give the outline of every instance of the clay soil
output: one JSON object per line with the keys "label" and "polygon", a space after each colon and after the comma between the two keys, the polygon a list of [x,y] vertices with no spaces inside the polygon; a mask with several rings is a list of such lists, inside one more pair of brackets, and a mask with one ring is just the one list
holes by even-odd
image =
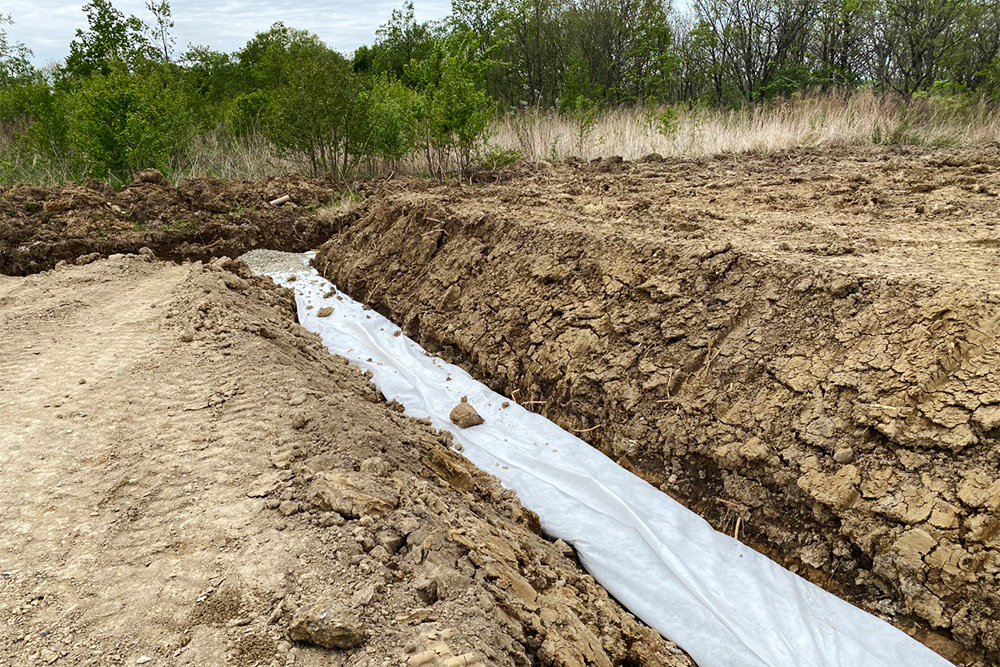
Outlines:
{"label": "clay soil", "polygon": [[[60,260],[74,261],[83,256],[95,257],[119,253],[135,253],[144,246],[153,250],[158,257],[176,260],[205,260],[221,256],[235,257],[257,247],[301,252],[315,248],[329,238],[342,203],[349,194],[326,180],[289,177],[260,182],[191,179],[174,189],[158,171],[141,172],[135,182],[117,192],[97,181],[52,189],[25,185],[0,188],[0,274],[25,275],[52,268]],[[272,207],[269,202],[285,195],[290,198],[287,204]]]}
{"label": "clay soil", "polygon": [[464,366],[488,384],[555,420],[740,539],[843,597],[899,626],[958,664],[1000,664],[1000,153],[995,146],[972,150],[832,150],[694,160],[607,161],[522,167],[492,182],[460,186],[394,181],[344,220],[315,262],[332,282],[395,320],[427,347]]}
{"label": "clay soil", "polygon": [[[296,325],[291,296],[230,260],[177,264],[155,260],[149,250],[22,277],[0,278],[0,665],[442,665],[657,665],[681,667],[693,664],[683,653],[622,610],[578,565],[569,546],[540,537],[537,519],[514,496],[451,450],[449,437],[398,413],[356,369],[327,353],[316,336]],[[66,248],[38,255],[47,262]]]}

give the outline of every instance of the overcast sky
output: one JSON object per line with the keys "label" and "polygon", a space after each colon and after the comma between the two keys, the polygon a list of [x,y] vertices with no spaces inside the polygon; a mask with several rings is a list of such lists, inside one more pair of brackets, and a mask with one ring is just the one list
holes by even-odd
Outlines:
{"label": "overcast sky", "polygon": [[[189,44],[207,45],[219,51],[233,51],[245,44],[255,33],[280,20],[292,27],[313,31],[327,44],[338,51],[349,53],[362,44],[371,43],[377,27],[387,21],[393,8],[402,7],[403,1],[374,0],[220,0],[171,0],[177,51],[182,53]],[[68,53],[68,46],[78,28],[86,27],[86,20],[82,8],[86,1],[77,2],[54,0],[1,0],[0,12],[11,15],[16,23],[6,27],[10,40],[22,42],[33,50],[36,64],[63,59]],[[450,0],[414,0],[417,19],[423,21],[443,18],[450,11]],[[125,14],[133,14],[149,22],[144,0],[117,0],[113,3]]]}

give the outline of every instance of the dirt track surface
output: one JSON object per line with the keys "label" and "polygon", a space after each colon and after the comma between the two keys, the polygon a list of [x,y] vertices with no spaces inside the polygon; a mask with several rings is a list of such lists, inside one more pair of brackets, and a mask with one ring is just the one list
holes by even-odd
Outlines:
{"label": "dirt track surface", "polygon": [[332,282],[395,320],[426,346],[568,428],[731,533],[836,593],[892,621],[957,663],[998,664],[1000,657],[1000,468],[1000,151],[992,147],[974,151],[808,151],[765,157],[548,165],[525,168],[496,184],[461,187],[399,182],[365,204],[323,248],[315,263]]}
{"label": "dirt track surface", "polygon": [[[151,260],[148,253],[63,268],[25,278],[0,277],[0,526],[0,665],[462,665],[691,665],[681,652],[627,614],[577,566],[570,549],[537,536],[537,518],[520,507],[515,497],[448,448],[450,438],[396,412],[357,371],[324,350],[316,337],[295,324],[290,295],[229,261],[177,265]],[[321,639],[319,613],[332,609],[339,624],[322,637],[354,648],[324,648],[291,639]]]}
{"label": "dirt track surface", "polygon": [[[341,193],[328,182],[290,177],[261,182],[225,181],[214,179],[191,179],[174,189],[158,171],[142,172],[134,183],[117,192],[98,182],[55,188],[22,185],[0,188],[0,274],[26,275],[54,267],[58,261],[138,251],[141,247],[150,247],[159,258],[179,260],[204,260],[226,255],[233,257],[258,247],[301,252],[314,248],[331,236],[339,211],[336,200]],[[290,203],[273,207],[267,202],[288,194]]]}

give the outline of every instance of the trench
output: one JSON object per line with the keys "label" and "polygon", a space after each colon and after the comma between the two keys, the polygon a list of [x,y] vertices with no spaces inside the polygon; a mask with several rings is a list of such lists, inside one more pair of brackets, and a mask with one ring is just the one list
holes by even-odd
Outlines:
{"label": "trench", "polygon": [[[275,282],[295,291],[300,324],[319,334],[329,350],[366,370],[387,399],[400,402],[409,416],[428,419],[434,427],[451,432],[456,448],[478,467],[498,477],[504,486],[517,492],[523,504],[538,514],[545,533],[573,545],[583,566],[632,613],[686,650],[701,667],[836,667],[857,664],[890,667],[951,664],[900,630],[827,592],[711,526],[681,504],[554,423],[486,387],[461,368],[430,355],[389,320],[345,295],[309,266],[310,256],[304,255],[302,270],[269,274]],[[449,412],[464,397],[484,417],[485,423],[462,430],[449,421]]]}
{"label": "trench", "polygon": [[[1000,485],[995,431],[1000,423],[1000,303],[973,275],[943,280],[937,274],[842,260],[823,261],[762,247],[755,236],[735,245],[674,224],[669,213],[615,220],[576,209],[562,213],[532,204],[512,209],[510,187],[487,191],[469,188],[428,195],[401,193],[370,201],[320,250],[314,263],[326,277],[355,298],[397,322],[428,350],[470,370],[477,378],[563,426],[726,532],[835,594],[886,619],[957,664],[996,664],[1000,649],[997,577],[1000,572]],[[728,222],[719,234],[741,231]]]}

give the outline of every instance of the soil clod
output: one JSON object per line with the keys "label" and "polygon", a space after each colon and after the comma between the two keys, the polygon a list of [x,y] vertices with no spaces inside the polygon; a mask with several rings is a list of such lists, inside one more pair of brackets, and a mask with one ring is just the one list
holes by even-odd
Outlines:
{"label": "soil clod", "polygon": [[483,424],[484,420],[470,403],[467,402],[467,398],[463,397],[461,402],[451,411],[449,417],[452,422],[461,428],[467,428]]}
{"label": "soil clod", "polygon": [[331,599],[325,598],[316,602],[308,608],[296,614],[289,628],[289,635],[293,640],[333,649],[350,649],[362,644],[367,637],[367,631],[358,614],[345,605]]}

